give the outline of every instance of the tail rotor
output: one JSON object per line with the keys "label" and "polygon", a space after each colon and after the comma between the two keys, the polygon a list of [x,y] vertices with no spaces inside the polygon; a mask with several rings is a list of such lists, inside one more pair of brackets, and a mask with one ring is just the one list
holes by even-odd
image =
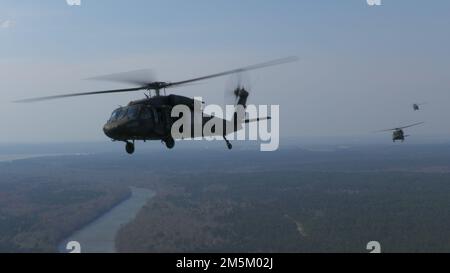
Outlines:
{"label": "tail rotor", "polygon": [[250,80],[248,75],[244,73],[237,73],[232,75],[227,82],[224,96],[224,100],[226,105],[232,105],[236,106],[238,105],[242,105],[246,108],[246,101],[250,93],[251,87]]}

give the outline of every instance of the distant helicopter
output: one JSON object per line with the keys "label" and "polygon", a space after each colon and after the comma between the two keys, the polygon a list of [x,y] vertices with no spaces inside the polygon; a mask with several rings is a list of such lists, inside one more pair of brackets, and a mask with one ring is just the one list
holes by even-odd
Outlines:
{"label": "distant helicopter", "polygon": [[413,106],[413,110],[415,111],[419,111],[420,110],[420,106],[427,104],[425,103],[414,103]]}
{"label": "distant helicopter", "polygon": [[[187,80],[175,82],[162,82],[152,80],[148,70],[142,70],[115,74],[92,78],[90,79],[113,81],[131,83],[137,85],[137,87],[122,89],[67,94],[34,98],[15,101],[22,103],[89,95],[112,93],[118,93],[145,90],[149,92],[145,99],[131,101],[127,106],[118,108],[112,112],[112,115],[103,128],[104,133],[114,141],[124,141],[127,154],[133,154],[135,150],[135,140],[160,140],[165,143],[167,148],[172,149],[175,145],[175,140],[172,136],[171,129],[174,122],[179,119],[171,117],[172,108],[178,105],[188,106],[192,113],[196,110],[194,106],[197,103],[203,103],[184,96],[174,95],[165,95],[165,91],[168,88],[184,86],[195,82],[228,75],[243,73],[243,72],[297,61],[298,57],[288,57],[267,62],[223,72]],[[243,124],[253,122],[257,122],[267,119],[271,117],[258,118],[249,120],[237,115],[237,109],[231,121],[207,115],[200,110],[203,114],[202,119],[202,129],[208,121],[215,119],[222,125],[225,130],[221,133],[227,145],[228,149],[232,149],[231,143],[227,140],[226,136],[243,128]],[[232,91],[236,101],[236,106],[241,106],[246,107],[247,99],[249,95],[249,90],[240,83]],[[203,137],[203,129],[200,135],[196,135],[196,130],[191,130],[192,133],[191,138]],[[194,123],[195,119],[191,117],[191,127],[194,128]],[[161,95],[161,90],[164,90],[164,95]],[[152,97],[151,90],[155,91]]]}
{"label": "distant helicopter", "polygon": [[382,132],[393,131],[392,138],[393,142],[395,142],[398,140],[402,142],[404,142],[405,138],[409,136],[410,135],[405,135],[404,131],[402,130],[404,129],[419,125],[424,123],[425,122],[421,122],[410,125],[391,129],[390,129],[378,131],[378,132]]}

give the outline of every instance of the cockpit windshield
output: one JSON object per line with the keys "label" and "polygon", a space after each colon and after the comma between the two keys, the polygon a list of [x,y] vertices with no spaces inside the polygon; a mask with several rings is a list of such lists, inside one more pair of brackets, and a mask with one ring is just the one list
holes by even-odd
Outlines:
{"label": "cockpit windshield", "polygon": [[120,108],[115,110],[114,110],[110,117],[109,122],[112,122],[117,120],[121,114],[122,113],[122,109]]}
{"label": "cockpit windshield", "polygon": [[114,111],[113,112],[109,120],[109,122],[112,122],[120,120],[126,117],[129,119],[135,119],[138,117],[139,113],[139,107],[137,106],[132,106],[128,107],[125,107],[119,108]]}

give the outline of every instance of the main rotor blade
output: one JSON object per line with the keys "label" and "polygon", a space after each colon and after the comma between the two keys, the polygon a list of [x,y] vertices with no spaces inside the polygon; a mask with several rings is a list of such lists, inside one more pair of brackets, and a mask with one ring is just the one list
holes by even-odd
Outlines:
{"label": "main rotor blade", "polygon": [[71,97],[100,94],[128,92],[132,91],[147,90],[151,89],[156,90],[160,90],[165,88],[182,86],[188,84],[199,81],[208,79],[251,70],[293,62],[299,59],[296,57],[288,57],[267,62],[245,67],[223,72],[206,76],[183,81],[171,83],[161,82],[152,82],[149,77],[150,82],[145,80],[144,82],[135,78],[131,77],[132,74],[140,71],[140,73],[146,73],[150,70],[140,70],[123,73],[112,74],[93,78],[90,79],[108,80],[132,82],[133,83],[138,83],[140,87],[124,89],[120,89],[100,91],[67,94],[61,95],[41,97],[14,101],[18,103],[33,102],[48,100]]}
{"label": "main rotor blade", "polygon": [[247,71],[259,69],[267,67],[279,65],[293,62],[298,61],[298,57],[290,56],[292,57],[288,57],[258,64],[240,68],[235,69],[223,72],[205,76],[178,82],[168,83],[163,87],[166,88],[178,85],[183,84],[199,81],[213,78],[220,77],[232,74],[239,73]]}
{"label": "main rotor blade", "polygon": [[394,131],[399,130],[411,127],[419,125],[424,123],[425,122],[421,122],[417,123],[410,125],[402,127],[400,127],[389,129],[377,131],[373,132],[375,133],[381,132]]}
{"label": "main rotor blade", "polygon": [[402,127],[398,128],[400,129],[403,129],[408,128],[422,124],[424,124],[424,122],[420,122],[418,123],[417,123],[410,125]]}
{"label": "main rotor blade", "polygon": [[383,130],[375,131],[372,133],[378,133],[382,132],[395,131],[399,129],[400,128],[395,128],[391,129],[387,129]]}
{"label": "main rotor blade", "polygon": [[76,93],[62,95],[50,96],[33,98],[14,101],[14,102],[19,103],[25,103],[42,101],[56,99],[62,98],[73,97],[91,95],[101,94],[112,93],[120,93],[124,92],[137,91],[142,90],[147,88],[145,87],[137,87],[139,88],[118,89],[113,90],[97,91],[92,92]]}
{"label": "main rotor blade", "polygon": [[147,69],[143,69],[137,70],[127,72],[110,74],[85,79],[87,80],[106,81],[126,83],[130,83],[139,86],[144,86],[156,81],[156,78],[151,70]]}

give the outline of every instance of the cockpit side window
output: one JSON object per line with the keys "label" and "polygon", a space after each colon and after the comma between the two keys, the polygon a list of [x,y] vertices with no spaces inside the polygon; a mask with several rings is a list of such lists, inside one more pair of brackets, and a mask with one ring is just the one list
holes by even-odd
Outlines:
{"label": "cockpit side window", "polygon": [[139,113],[139,108],[135,106],[132,106],[128,108],[128,110],[127,115],[129,119],[136,119]]}
{"label": "cockpit side window", "polygon": [[118,115],[118,120],[122,119],[127,116],[127,113],[128,109],[124,108],[123,108],[119,116]]}

